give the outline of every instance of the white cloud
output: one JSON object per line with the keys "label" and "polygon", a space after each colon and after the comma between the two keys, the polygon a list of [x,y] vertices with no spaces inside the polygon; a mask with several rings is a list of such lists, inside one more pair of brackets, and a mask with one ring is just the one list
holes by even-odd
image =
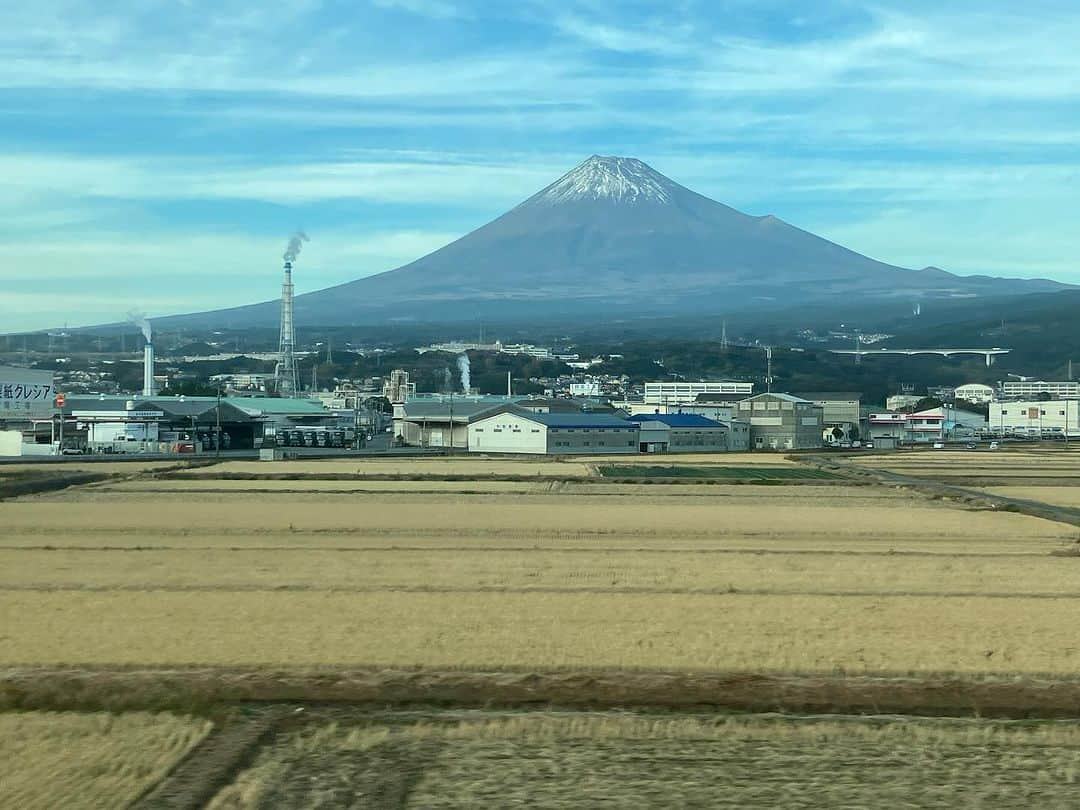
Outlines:
{"label": "white cloud", "polygon": [[[280,290],[282,236],[169,231],[113,238],[99,233],[79,234],[49,241],[10,240],[5,243],[5,260],[0,278],[23,282],[18,289],[5,288],[0,313],[0,332],[45,328],[63,324],[81,325],[124,319],[124,312],[137,305],[152,317],[238,305],[275,298]],[[460,237],[461,233],[418,230],[351,230],[314,231],[293,271],[298,293],[320,289],[404,265]]]}
{"label": "white cloud", "polygon": [[9,195],[20,197],[56,195],[68,201],[82,197],[123,200],[232,199],[294,204],[341,199],[404,203],[481,204],[486,206],[520,201],[551,180],[553,170],[537,165],[505,165],[476,163],[343,160],[283,165],[240,165],[233,161],[207,158],[100,158],[45,153],[0,158],[0,176],[4,176]]}
{"label": "white cloud", "polygon": [[693,45],[689,38],[689,25],[672,26],[646,23],[636,28],[611,24],[607,21],[590,20],[578,15],[565,13],[555,16],[553,23],[560,33],[578,40],[591,48],[629,53],[637,52],[670,55],[684,55],[692,51]]}

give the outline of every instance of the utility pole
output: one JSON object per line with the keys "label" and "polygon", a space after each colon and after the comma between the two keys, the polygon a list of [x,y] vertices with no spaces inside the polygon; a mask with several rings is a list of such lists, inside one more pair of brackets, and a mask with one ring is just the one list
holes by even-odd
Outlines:
{"label": "utility pole", "polygon": [[360,448],[359,410],[359,392],[358,390],[354,392],[353,401],[354,399],[354,449],[359,450]]}
{"label": "utility pole", "polygon": [[454,435],[453,402],[453,393],[451,390],[449,401],[449,432],[450,436],[448,450],[448,455],[453,455]]}
{"label": "utility pole", "polygon": [[767,365],[766,383],[767,387],[767,393],[771,393],[771,388],[773,380],[772,371],[772,347],[768,345],[765,349],[766,353]]}
{"label": "utility pole", "polygon": [[220,458],[220,453],[222,440],[221,429],[221,388],[219,383],[217,388],[216,415],[215,453],[215,458]]}

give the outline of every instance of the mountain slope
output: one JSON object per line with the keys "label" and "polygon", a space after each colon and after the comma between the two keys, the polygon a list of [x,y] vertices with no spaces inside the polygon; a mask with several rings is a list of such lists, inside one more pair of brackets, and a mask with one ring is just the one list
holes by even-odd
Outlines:
{"label": "mountain slope", "polygon": [[[834,296],[911,299],[1047,291],[1065,286],[1053,282],[958,277],[938,269],[907,270],[870,259],[770,216],[753,217],[691,191],[633,158],[593,156],[507,213],[450,244],[400,268],[295,298],[297,324],[346,324],[409,319],[445,321],[597,313],[620,316],[642,313],[725,312],[780,307]],[[272,325],[279,318],[276,301],[246,307],[163,320],[179,324]]]}

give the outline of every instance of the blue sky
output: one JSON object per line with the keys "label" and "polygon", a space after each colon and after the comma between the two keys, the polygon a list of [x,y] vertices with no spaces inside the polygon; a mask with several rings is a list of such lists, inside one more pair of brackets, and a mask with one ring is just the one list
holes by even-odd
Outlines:
{"label": "blue sky", "polygon": [[278,295],[280,255],[292,228],[303,226],[312,237],[297,265],[297,291],[311,290],[399,266],[492,219],[593,153],[637,156],[684,185],[752,214],[773,214],[881,260],[916,267],[932,264],[960,273],[1050,277],[1080,283],[1078,209],[1080,198],[1080,8],[1072,3],[998,2],[788,3],[753,0],[517,0],[513,3],[448,0],[281,0],[275,3],[129,0],[102,2],[35,1],[8,5],[0,38],[0,234],[6,255],[0,271],[0,332],[118,320],[134,306],[153,316],[264,300]]}

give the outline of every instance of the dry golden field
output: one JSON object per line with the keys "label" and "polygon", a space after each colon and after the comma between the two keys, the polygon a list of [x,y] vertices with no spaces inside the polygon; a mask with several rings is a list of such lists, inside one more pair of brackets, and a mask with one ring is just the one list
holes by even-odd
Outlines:
{"label": "dry golden field", "polygon": [[169,769],[208,733],[211,724],[205,720],[165,714],[136,713],[13,712],[0,714],[0,807],[27,810],[125,808],[146,788],[160,780]]}
{"label": "dry golden field", "polygon": [[578,460],[568,461],[525,459],[490,459],[470,457],[450,458],[369,458],[361,460],[333,459],[302,460],[278,462],[268,466],[267,462],[251,461],[230,461],[186,471],[185,475],[214,477],[222,475],[265,475],[269,473],[297,475],[385,476],[553,476],[565,478],[582,478],[596,475],[595,470],[588,464]]}
{"label": "dry golden field", "polygon": [[1019,449],[1009,448],[997,451],[939,450],[922,450],[848,457],[843,461],[914,477],[952,482],[967,479],[986,482],[986,486],[1037,483],[1080,484],[1080,447],[1066,452],[1059,446],[1055,449]]}
{"label": "dry golden field", "polygon": [[545,808],[612,807],[829,807],[1010,808],[1022,806],[1061,808],[1072,806],[1080,777],[1080,728],[1074,723],[1029,727],[993,722],[795,720],[778,718],[523,713],[483,717],[463,712],[404,720],[325,723],[279,738],[210,803],[211,810],[337,806],[345,794],[359,806],[422,808],[524,807]]}
{"label": "dry golden field", "polygon": [[1080,486],[997,486],[993,487],[987,487],[981,490],[990,494],[1013,498],[1043,502],[1048,504],[1073,508],[1080,508]]}
{"label": "dry golden field", "polygon": [[179,462],[169,461],[129,461],[121,462],[99,461],[83,461],[68,458],[63,461],[43,462],[24,462],[0,464],[0,476],[11,475],[22,475],[46,473],[65,473],[137,474],[175,468]]}
{"label": "dry golden field", "polygon": [[[973,510],[879,486],[616,484],[577,477],[584,465],[546,462],[569,471],[566,482],[234,480],[212,478],[235,463],[201,469],[199,479],[111,482],[0,503],[0,625],[0,665],[216,665],[603,668],[826,672],[1076,673],[1079,661],[1075,560],[1051,555],[1076,541],[1076,528],[1018,514]],[[438,460],[445,476],[485,475],[492,469],[535,469],[535,461]],[[252,465],[252,470],[274,475],[295,465]],[[429,469],[429,460],[391,463]]]}

